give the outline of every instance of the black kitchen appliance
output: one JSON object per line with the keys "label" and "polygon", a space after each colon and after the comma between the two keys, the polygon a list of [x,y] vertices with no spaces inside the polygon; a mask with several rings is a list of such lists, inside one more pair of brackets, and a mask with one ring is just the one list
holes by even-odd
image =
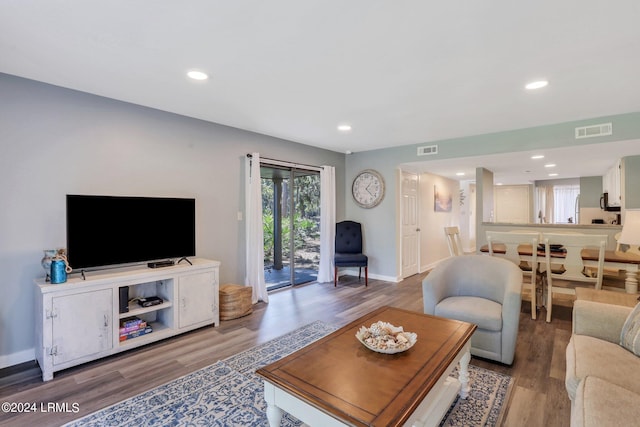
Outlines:
{"label": "black kitchen appliance", "polygon": [[600,200],[600,208],[604,210],[605,211],[614,212],[618,212],[621,210],[620,206],[610,206],[609,203],[608,192],[604,192],[601,197]]}

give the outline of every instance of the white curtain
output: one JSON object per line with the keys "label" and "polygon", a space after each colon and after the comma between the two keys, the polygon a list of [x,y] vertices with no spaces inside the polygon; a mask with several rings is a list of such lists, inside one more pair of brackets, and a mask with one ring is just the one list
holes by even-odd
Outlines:
{"label": "white curtain", "polygon": [[333,281],[332,267],[332,263],[334,255],[335,243],[335,168],[331,166],[324,166],[320,173],[321,186],[320,191],[320,200],[321,204],[320,211],[321,215],[320,220],[320,260],[317,281],[321,283]]}
{"label": "white curtain", "polygon": [[253,288],[252,304],[261,301],[268,302],[268,297],[264,275],[264,257],[263,234],[262,203],[262,196],[260,170],[260,160],[259,153],[252,153],[251,159],[247,158],[245,165],[246,176],[245,177],[246,185],[245,190],[246,204],[246,268],[245,285]]}
{"label": "white curtain", "polygon": [[553,187],[554,189],[554,223],[568,223],[570,217],[572,222],[576,222],[576,201],[578,194],[579,196],[580,189],[579,185],[557,185]]}
{"label": "white curtain", "polygon": [[536,187],[536,208],[538,209],[537,218],[538,223],[554,223],[554,189],[553,185],[540,185]]}

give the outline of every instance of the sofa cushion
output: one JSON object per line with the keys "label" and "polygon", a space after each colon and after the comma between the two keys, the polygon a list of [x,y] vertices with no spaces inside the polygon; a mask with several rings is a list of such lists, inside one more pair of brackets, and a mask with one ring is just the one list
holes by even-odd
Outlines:
{"label": "sofa cushion", "polygon": [[596,377],[588,376],[580,382],[577,389],[575,402],[572,408],[571,421],[571,427],[631,426],[637,425],[640,418],[640,395],[621,387]]}
{"label": "sofa cushion", "polygon": [[632,352],[637,356],[640,355],[640,304],[637,304],[633,310],[629,314],[622,328],[620,339],[620,345]]}
{"label": "sofa cushion", "polygon": [[588,336],[573,334],[566,350],[566,374],[565,383],[570,400],[575,401],[576,392],[579,382],[587,376],[594,376],[640,394],[640,369],[635,369],[639,362],[638,357],[616,344]]}
{"label": "sofa cushion", "polygon": [[502,305],[493,301],[484,298],[468,296],[447,297],[439,302],[436,306],[434,315],[476,324],[478,328],[491,331],[502,331]]}

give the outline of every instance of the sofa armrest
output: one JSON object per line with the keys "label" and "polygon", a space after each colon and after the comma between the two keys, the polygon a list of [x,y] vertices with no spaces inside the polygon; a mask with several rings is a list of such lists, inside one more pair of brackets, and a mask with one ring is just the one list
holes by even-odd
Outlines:
{"label": "sofa armrest", "polygon": [[572,325],[574,334],[582,335],[586,335],[608,341],[619,345],[621,330],[632,308],[621,306],[582,300],[575,300],[573,308],[573,320]]}

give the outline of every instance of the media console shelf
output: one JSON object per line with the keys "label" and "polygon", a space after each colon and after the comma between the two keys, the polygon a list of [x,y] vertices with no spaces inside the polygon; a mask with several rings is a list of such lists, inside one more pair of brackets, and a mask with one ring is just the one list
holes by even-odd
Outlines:
{"label": "media console shelf", "polygon": [[[219,325],[218,293],[219,289],[219,261],[192,258],[192,266],[186,263],[157,269],[137,266],[127,268],[89,272],[84,279],[72,276],[64,284],[51,284],[43,280],[36,280],[36,358],[42,371],[43,381],[51,380],[55,372],[208,325]],[[120,341],[120,320],[136,316],[151,326],[153,332]],[[142,308],[135,300],[129,304],[129,312],[119,313],[119,287],[129,287],[129,299],[157,296],[163,299],[162,304]]]}

